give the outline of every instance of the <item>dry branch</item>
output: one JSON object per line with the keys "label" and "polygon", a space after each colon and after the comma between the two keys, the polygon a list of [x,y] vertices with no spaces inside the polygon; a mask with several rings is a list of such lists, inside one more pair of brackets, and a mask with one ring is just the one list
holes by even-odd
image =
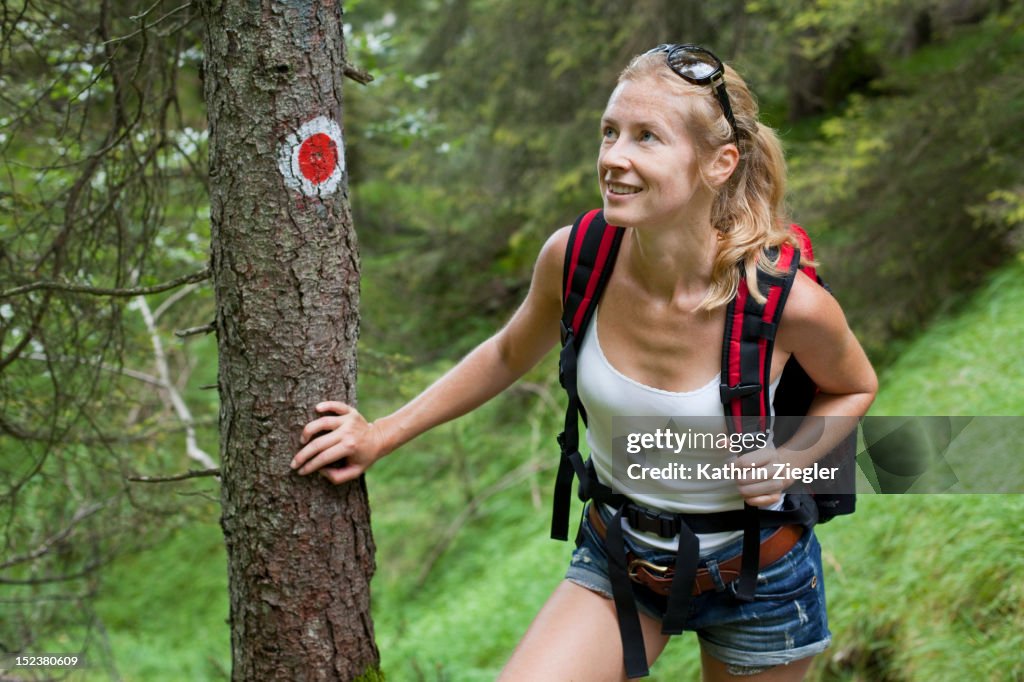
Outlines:
{"label": "dry branch", "polygon": [[163,477],[141,476],[129,476],[125,477],[129,482],[150,483],[160,483],[173,482],[202,477],[220,477],[220,468],[212,468],[203,470],[190,470],[182,474]]}

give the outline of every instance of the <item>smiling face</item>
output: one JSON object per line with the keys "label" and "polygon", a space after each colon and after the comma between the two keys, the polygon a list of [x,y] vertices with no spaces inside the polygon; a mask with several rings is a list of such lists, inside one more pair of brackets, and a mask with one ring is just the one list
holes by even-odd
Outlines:
{"label": "smiling face", "polygon": [[682,217],[700,206],[709,205],[711,193],[701,180],[696,150],[685,127],[683,105],[678,94],[667,88],[655,76],[637,80],[623,80],[612,93],[602,119],[602,139],[598,160],[599,181],[604,201],[605,218],[611,224],[633,227],[657,226],[678,224]]}

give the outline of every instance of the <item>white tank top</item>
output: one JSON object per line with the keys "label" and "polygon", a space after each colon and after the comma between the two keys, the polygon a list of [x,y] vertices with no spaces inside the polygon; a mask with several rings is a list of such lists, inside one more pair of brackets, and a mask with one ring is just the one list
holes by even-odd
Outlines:
{"label": "white tank top", "polygon": [[[703,387],[687,392],[674,392],[647,386],[624,375],[613,367],[602,351],[597,332],[598,307],[595,312],[582,342],[578,360],[577,383],[581,401],[586,411],[588,424],[586,438],[598,478],[617,492],[625,492],[612,471],[612,416],[716,417],[721,419],[719,433],[729,433],[719,393],[720,376],[716,373]],[[709,513],[743,508],[743,500],[733,480],[673,481],[673,487],[681,492],[669,494],[642,494],[628,491],[628,496],[639,505],[674,513]],[[708,463],[714,469],[733,456],[720,449],[695,450],[682,452],[678,461],[696,471],[696,466]],[[743,531],[698,534],[701,556],[712,553],[741,536]],[[679,541],[635,530],[624,522],[625,532],[640,543],[674,552]],[[777,380],[770,387],[770,402],[774,399]],[[771,508],[781,508],[781,502]]]}

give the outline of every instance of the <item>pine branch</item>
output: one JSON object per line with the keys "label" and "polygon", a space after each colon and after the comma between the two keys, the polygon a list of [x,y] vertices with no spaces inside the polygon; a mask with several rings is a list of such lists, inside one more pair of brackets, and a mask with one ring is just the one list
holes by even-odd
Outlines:
{"label": "pine branch", "polygon": [[201,271],[189,274],[173,280],[159,284],[146,287],[124,288],[105,288],[74,284],[69,282],[47,281],[36,282],[0,292],[0,300],[38,290],[59,291],[99,296],[126,297],[148,295],[158,293],[184,285],[209,279],[211,272],[208,267]]}

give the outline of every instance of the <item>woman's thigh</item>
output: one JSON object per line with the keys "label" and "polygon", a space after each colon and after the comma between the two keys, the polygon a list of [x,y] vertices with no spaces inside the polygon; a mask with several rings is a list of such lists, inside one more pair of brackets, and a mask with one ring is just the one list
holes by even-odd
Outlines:
{"label": "woman's thigh", "polygon": [[[499,678],[502,682],[546,680],[552,681],[575,680],[599,682],[626,680],[623,653],[614,603],[609,599],[565,579],[555,590],[533,621]],[[668,642],[668,636],[661,634],[661,622],[641,612],[640,616],[649,666],[653,663]]]}
{"label": "woman's thigh", "polygon": [[702,682],[798,682],[803,680],[813,660],[813,656],[808,657],[785,664],[764,668],[759,671],[755,668],[737,669],[711,656],[702,647],[701,652],[702,674]]}

